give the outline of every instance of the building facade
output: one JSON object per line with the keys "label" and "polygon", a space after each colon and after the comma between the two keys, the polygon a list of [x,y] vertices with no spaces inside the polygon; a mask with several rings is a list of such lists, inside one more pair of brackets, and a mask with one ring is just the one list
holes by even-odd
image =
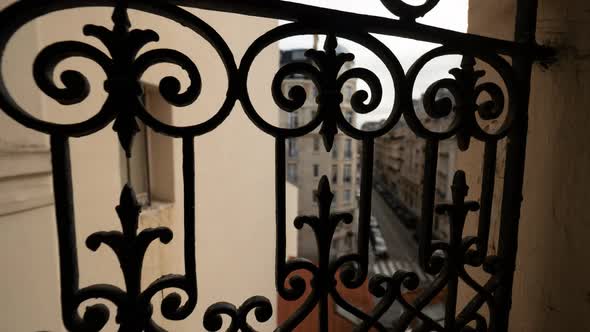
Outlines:
{"label": "building facade", "polygon": [[[383,136],[376,139],[375,148],[375,174],[376,184],[384,191],[388,191],[393,194],[394,199],[409,210],[409,214],[403,217],[418,220],[421,214],[422,192],[423,184],[426,141],[417,137],[402,119],[395,128]],[[451,185],[455,169],[458,148],[455,139],[439,142],[435,204],[449,202],[451,198]],[[440,128],[448,124],[447,120],[436,120],[426,116],[420,116],[424,113],[421,100],[414,100],[414,106],[424,125],[430,128]],[[434,232],[437,237],[445,240],[449,235],[449,227],[446,216],[436,215],[434,221]],[[365,124],[369,126],[374,124]]]}
{"label": "building facade", "polygon": [[[358,182],[357,172],[358,162],[358,142],[340,132],[335,136],[332,150],[327,152],[318,128],[310,134],[302,137],[287,139],[286,144],[287,160],[286,164],[287,180],[298,187],[298,199],[299,215],[316,215],[318,209],[315,195],[321,176],[328,176],[334,197],[331,208],[333,212],[350,213],[355,217],[358,203],[356,197]],[[317,115],[317,102],[318,92],[313,82],[304,76],[294,75],[287,78],[282,84],[283,95],[288,96],[291,89],[299,87],[304,88],[307,98],[304,105],[298,110],[291,113],[280,111],[280,128],[296,128],[310,122]],[[341,253],[353,249],[354,225],[347,225],[339,228],[334,237],[335,252]],[[351,98],[356,89],[356,80],[348,80],[342,90],[343,100],[341,107],[345,119],[352,125],[356,125],[356,115],[350,104]],[[304,229],[300,236],[300,254],[305,257],[313,257],[314,245],[313,235]],[[309,61],[303,49],[281,51],[281,65],[299,61]],[[350,62],[345,64],[343,70],[351,69],[354,64]],[[338,48],[337,53],[346,53],[346,49]]]}

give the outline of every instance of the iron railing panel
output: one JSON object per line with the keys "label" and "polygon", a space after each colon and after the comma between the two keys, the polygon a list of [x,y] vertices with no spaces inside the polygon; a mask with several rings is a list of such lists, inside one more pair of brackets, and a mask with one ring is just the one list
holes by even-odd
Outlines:
{"label": "iron railing panel", "polygon": [[[112,315],[104,304],[88,306],[80,316],[79,309],[84,301],[98,297],[117,306],[116,321],[122,331],[163,331],[153,319],[152,297],[161,290],[181,290],[188,295],[184,302],[175,291],[164,298],[160,308],[165,319],[184,320],[194,311],[198,301],[195,243],[195,139],[214,130],[228,117],[238,100],[255,126],[275,139],[276,245],[276,290],[287,302],[305,298],[301,307],[276,330],[292,331],[318,306],[320,331],[328,331],[328,298],[361,321],[356,330],[403,331],[415,320],[422,322],[417,331],[507,331],[516,251],[526,140],[528,95],[532,62],[550,57],[551,51],[535,43],[536,0],[518,0],[516,41],[506,41],[427,26],[414,21],[434,8],[440,0],[429,0],[417,7],[398,0],[381,0],[387,9],[400,19],[363,15],[275,0],[120,0],[20,0],[0,12],[0,73],[7,44],[18,29],[39,17],[63,9],[87,7],[113,7],[113,29],[86,24],[83,33],[101,40],[108,53],[80,41],[56,42],[40,51],[33,66],[35,82],[46,95],[65,105],[79,104],[90,95],[85,75],[72,69],[61,73],[62,89],[54,81],[53,74],[58,64],[73,56],[86,58],[98,64],[106,74],[105,90],[109,96],[100,111],[88,120],[72,124],[54,124],[34,117],[15,102],[0,74],[0,108],[20,124],[50,136],[60,261],[62,319],[66,328],[72,331],[101,331]],[[173,235],[169,228],[136,229],[141,208],[130,185],[123,186],[117,211],[123,231],[96,232],[86,239],[87,248],[94,251],[104,244],[112,249],[120,263],[125,281],[125,289],[106,284],[79,288],[72,179],[68,138],[91,135],[112,123],[122,147],[130,157],[138,119],[160,134],[182,139],[183,154],[184,216],[184,275],[164,275],[142,291],[141,272],[146,247],[153,241],[170,242]],[[434,279],[411,304],[402,295],[402,291],[416,289],[421,281],[413,271],[368,277],[371,200],[375,139],[388,132],[403,118],[415,134],[426,141],[421,223],[419,227],[419,264]],[[319,127],[326,151],[331,151],[335,135],[340,131],[362,143],[360,196],[357,252],[330,260],[332,238],[337,226],[354,222],[351,214],[330,214],[333,196],[327,176],[322,177],[317,190],[318,215],[297,217],[293,222],[295,228],[311,227],[315,236],[319,255],[318,263],[286,257],[286,189],[285,140],[308,134]],[[226,97],[214,116],[202,124],[180,127],[162,123],[144,109],[140,79],[147,68],[160,63],[178,64],[189,76],[190,86],[182,93],[178,79],[169,76],[160,81],[160,95],[173,106],[189,106],[199,97],[202,83],[199,70],[189,57],[174,49],[156,49],[139,54],[145,44],[159,41],[157,31],[134,29],[127,12],[130,8],[155,14],[182,24],[210,43],[224,64],[228,83]],[[306,102],[305,92],[294,88],[285,96],[280,84],[292,74],[306,74],[318,89],[318,113],[312,121],[295,129],[279,128],[265,121],[251,103],[247,85],[252,63],[266,47],[285,38],[307,34],[326,35],[325,49],[306,52],[309,61],[288,63],[277,71],[271,89],[274,102],[285,112],[295,112]],[[480,202],[465,201],[469,189],[464,171],[456,171],[452,188],[452,202],[435,206],[436,174],[439,142],[456,137],[459,149],[468,150],[472,139],[485,143]],[[228,45],[210,25],[179,6],[190,7],[291,21],[260,36],[252,43],[238,65]],[[411,98],[417,76],[430,61],[445,55],[460,55],[463,59],[460,68],[449,68],[453,77],[436,81],[425,91],[424,106],[428,118],[455,117],[444,131],[429,130],[420,120]],[[223,302],[211,305],[203,316],[203,327],[209,331],[221,330],[224,314],[232,319],[228,331],[253,331],[246,318],[252,311],[259,322],[267,322],[274,312],[268,299],[255,295],[239,306]],[[350,125],[340,111],[343,84],[350,79],[362,79],[371,91],[355,91],[350,102],[354,111],[363,114],[376,110],[385,93],[395,93],[391,114],[381,128],[367,132]],[[384,91],[378,75],[359,67],[341,73],[342,65],[354,59],[354,55],[337,53],[338,38],[348,39],[370,49],[385,65],[394,84],[394,92]],[[506,167],[498,255],[489,255],[491,213],[499,141],[507,138]],[[442,45],[422,55],[406,73],[393,52],[371,34],[393,35]],[[336,288],[337,282],[352,290],[369,281],[369,291],[380,300],[371,312],[364,312],[347,301]],[[445,289],[447,293],[444,323],[435,322],[423,313],[425,306]],[[451,234],[449,241],[433,241],[432,224],[435,213],[449,215]],[[477,294],[461,309],[457,304],[458,284],[461,280]],[[379,319],[395,301],[405,309],[399,318],[387,325]],[[477,235],[464,237],[464,226],[468,214],[479,210]],[[486,73],[477,67],[482,63],[499,75],[507,94],[494,82],[479,82]],[[487,283],[479,284],[465,269],[474,266],[488,274]],[[499,129],[490,133],[478,123],[477,116],[486,121],[504,119]],[[309,285],[297,272],[308,271],[313,277]],[[453,99],[436,97],[440,90],[449,90]],[[481,94],[489,95],[489,101],[478,103]],[[484,305],[489,315],[480,314]]]}

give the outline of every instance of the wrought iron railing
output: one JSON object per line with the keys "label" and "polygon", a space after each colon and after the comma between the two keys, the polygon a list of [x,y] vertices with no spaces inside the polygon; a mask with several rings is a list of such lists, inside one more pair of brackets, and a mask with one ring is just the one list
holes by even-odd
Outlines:
{"label": "wrought iron railing", "polygon": [[[356,330],[403,331],[415,320],[421,321],[420,331],[507,331],[516,249],[526,139],[529,84],[532,62],[544,59],[550,52],[535,43],[536,0],[518,0],[515,42],[450,31],[417,23],[415,19],[430,12],[440,0],[428,0],[416,7],[399,0],[380,0],[399,20],[349,13],[274,0],[20,0],[0,12],[0,54],[4,56],[8,42],[19,28],[36,18],[62,9],[99,6],[114,7],[113,29],[86,24],[83,33],[98,39],[108,49],[108,55],[91,45],[75,41],[56,42],[40,51],[34,63],[34,80],[43,92],[60,103],[70,105],[82,102],[89,94],[88,82],[81,72],[69,70],[61,73],[62,89],[52,80],[57,64],[70,57],[84,57],[97,63],[107,75],[104,87],[109,96],[100,111],[89,119],[75,124],[50,123],[34,117],[11,97],[4,78],[0,78],[0,108],[18,123],[51,136],[54,190],[59,242],[62,318],[68,331],[101,331],[111,316],[105,304],[90,305],[80,316],[80,304],[94,297],[110,301],[117,307],[116,319],[121,331],[162,331],[152,319],[152,296],[164,289],[179,289],[188,296],[184,303],[176,292],[165,296],[160,307],[164,319],[183,320],[193,312],[197,303],[197,282],[195,256],[194,138],[213,131],[230,113],[238,100],[253,123],[276,140],[276,290],[285,301],[304,300],[300,308],[277,328],[281,331],[292,331],[318,306],[320,331],[328,331],[328,297],[362,322]],[[87,237],[86,244],[91,251],[105,244],[115,252],[124,274],[125,290],[108,284],[79,288],[69,138],[91,135],[111,123],[128,158],[139,120],[160,134],[182,139],[184,192],[184,275],[165,275],[143,290],[140,279],[146,246],[157,240],[167,244],[173,236],[169,228],[146,229],[138,233],[138,217],[141,209],[129,184],[124,187],[116,210],[121,221],[122,232],[99,232]],[[427,141],[419,240],[421,267],[435,279],[411,304],[402,295],[402,290],[418,288],[418,276],[411,271],[369,277],[369,228],[373,174],[374,140],[391,130],[402,117],[417,135]],[[338,131],[362,142],[362,167],[358,225],[358,252],[330,261],[330,244],[337,225],[354,221],[351,214],[329,214],[333,196],[327,176],[321,179],[317,192],[318,216],[299,216],[294,222],[295,228],[311,227],[317,240],[319,259],[317,264],[301,259],[286,259],[285,172],[285,140],[304,135],[319,127],[328,152]],[[199,97],[201,85],[199,70],[189,57],[173,49],[157,49],[138,54],[145,44],[158,41],[157,31],[134,30],[127,14],[128,8],[156,14],[180,23],[208,40],[224,63],[229,84],[225,100],[214,117],[201,124],[181,128],[160,122],[143,108],[140,78],[147,69],[160,62],[181,66],[190,77],[190,86],[182,93],[177,79],[168,76],[160,82],[160,95],[173,106],[188,106]],[[310,50],[305,54],[311,61],[285,64],[276,74],[271,89],[276,104],[285,112],[297,111],[307,100],[304,91],[294,88],[286,97],[280,87],[284,79],[295,73],[307,75],[318,89],[318,113],[312,121],[296,129],[279,128],[263,120],[251,102],[246,82],[254,59],[269,45],[285,38],[305,34],[326,35],[324,50]],[[459,149],[466,150],[473,138],[485,144],[480,202],[465,202],[468,188],[464,171],[456,171],[452,188],[452,202],[434,207],[438,143],[456,136]],[[237,66],[231,51],[220,35],[203,21],[179,6],[193,7],[291,21],[260,36],[251,45]],[[411,100],[416,77],[431,60],[447,55],[459,55],[463,58],[460,68],[449,69],[454,78],[435,81],[423,97],[427,117],[455,117],[444,131],[432,131],[422,123]],[[232,317],[228,331],[253,331],[246,318],[253,311],[258,322],[268,321],[274,312],[268,299],[256,295],[238,307],[227,303],[214,304],[204,313],[204,328],[214,332],[222,328],[222,315]],[[383,94],[395,94],[392,112],[381,128],[368,132],[356,128],[345,119],[340,110],[342,85],[349,79],[363,79],[371,92],[355,91],[351,101],[352,108],[361,115],[373,111],[381,104]],[[394,83],[394,91],[384,91],[379,78],[372,71],[357,67],[340,74],[342,66],[353,59],[353,54],[337,54],[338,38],[348,39],[369,49],[384,63]],[[506,137],[507,147],[498,253],[490,257],[488,250],[498,142]],[[443,45],[423,54],[406,73],[393,53],[371,33],[409,38]],[[337,283],[354,290],[368,281],[370,292],[380,300],[372,312],[364,312],[347,301],[335,288]],[[424,307],[446,288],[445,321],[437,323],[423,313]],[[451,239],[447,242],[432,241],[433,214],[449,215]],[[467,213],[480,210],[477,236],[463,237]],[[403,306],[404,313],[388,327],[379,319],[395,301]],[[462,308],[457,304],[458,284],[461,280],[477,294]],[[484,72],[477,67],[481,63],[498,74],[506,90],[493,82],[481,82]],[[465,269],[469,266],[485,271],[487,283],[477,283]],[[503,126],[490,133],[478,121],[503,120]],[[304,269],[314,277],[310,284],[297,275]],[[437,98],[437,91],[448,90],[453,98]],[[482,94],[489,97],[487,102],[477,103]],[[487,314],[480,314],[485,305]]]}

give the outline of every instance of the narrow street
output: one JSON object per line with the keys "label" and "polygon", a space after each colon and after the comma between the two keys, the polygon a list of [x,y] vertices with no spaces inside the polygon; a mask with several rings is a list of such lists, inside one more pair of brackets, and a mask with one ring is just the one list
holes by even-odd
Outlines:
{"label": "narrow street", "polygon": [[380,194],[374,189],[372,195],[372,214],[378,221],[382,233],[388,249],[389,256],[392,261],[400,261],[417,262],[418,256],[418,246],[416,242],[413,238],[413,234],[411,230],[407,229],[401,222]]}
{"label": "narrow street", "polygon": [[[378,220],[379,226],[387,247],[389,259],[373,259],[371,270],[376,274],[380,274],[391,275],[399,270],[417,273],[422,287],[431,283],[433,279],[433,277],[424,273],[420,268],[418,264],[418,245],[413,236],[413,230],[406,228],[380,194],[375,190],[373,190],[372,206],[372,214]],[[391,306],[384,314],[379,321],[385,326],[388,326],[403,313],[403,309],[397,300]],[[433,320],[440,321],[444,316],[444,308],[439,305],[426,307],[425,311]],[[375,304],[381,299],[375,298]]]}

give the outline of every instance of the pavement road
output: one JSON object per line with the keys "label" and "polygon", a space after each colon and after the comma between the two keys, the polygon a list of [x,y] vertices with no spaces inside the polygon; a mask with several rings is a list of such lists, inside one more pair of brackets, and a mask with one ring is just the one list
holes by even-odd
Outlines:
{"label": "pavement road", "polygon": [[[398,261],[415,263],[408,269],[404,271],[411,271],[424,275],[419,269],[417,264],[418,260],[418,243],[413,239],[414,232],[405,227],[390,207],[383,198],[377,191],[373,190],[372,207],[372,213],[377,219],[389,253],[389,263]],[[383,315],[380,320],[383,325],[387,327],[403,313],[403,309],[397,300],[388,309]],[[437,307],[437,311],[433,312],[431,317],[437,319],[443,315],[442,309]],[[379,303],[380,299],[375,298],[375,303]],[[373,262],[373,264],[378,264],[378,262]]]}
{"label": "pavement road", "polygon": [[403,260],[403,261],[418,262],[418,245],[413,238],[413,231],[406,228],[380,194],[375,190],[373,190],[372,197],[372,213],[377,219],[392,261]]}

